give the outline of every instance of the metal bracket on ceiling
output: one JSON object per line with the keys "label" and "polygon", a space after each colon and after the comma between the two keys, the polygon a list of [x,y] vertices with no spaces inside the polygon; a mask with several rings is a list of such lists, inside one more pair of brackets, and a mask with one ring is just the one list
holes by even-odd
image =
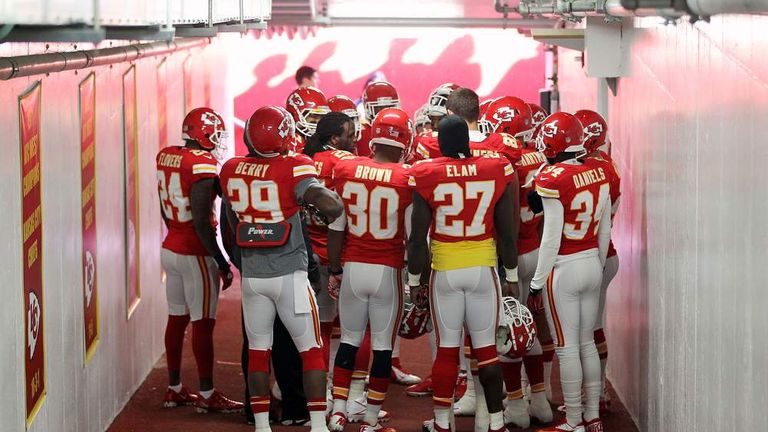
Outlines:
{"label": "metal bracket on ceiling", "polygon": [[109,39],[136,40],[172,41],[175,35],[175,30],[173,27],[169,28],[163,26],[153,27],[105,27],[106,31],[106,37]]}
{"label": "metal bracket on ceiling", "polygon": [[64,27],[60,26],[20,26],[18,25],[13,27],[7,35],[0,40],[2,42],[87,42],[98,43],[105,39],[107,35],[103,28],[97,29],[86,25]]}
{"label": "metal bracket on ceiling", "polygon": [[218,27],[214,27],[188,26],[175,26],[175,32],[176,36],[183,37],[213,37],[217,35],[218,31]]}
{"label": "metal bracket on ceiling", "polygon": [[579,51],[584,51],[584,37],[585,33],[584,29],[576,28],[535,28],[530,30],[534,39],[548,45],[554,45]]}

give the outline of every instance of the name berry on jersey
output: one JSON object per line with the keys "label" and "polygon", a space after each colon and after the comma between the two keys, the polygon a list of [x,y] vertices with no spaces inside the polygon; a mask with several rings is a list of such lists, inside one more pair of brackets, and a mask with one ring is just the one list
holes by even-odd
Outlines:
{"label": "name berry on jersey", "polygon": [[246,175],[256,177],[265,177],[270,166],[266,165],[246,162],[239,162],[235,169],[235,174],[241,175]]}

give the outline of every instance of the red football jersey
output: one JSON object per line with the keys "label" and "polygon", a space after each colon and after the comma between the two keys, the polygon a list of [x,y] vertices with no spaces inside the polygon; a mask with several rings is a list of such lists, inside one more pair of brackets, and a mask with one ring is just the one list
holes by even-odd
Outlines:
{"label": "red football jersey", "polygon": [[404,268],[405,244],[405,211],[412,201],[412,193],[408,185],[408,166],[395,163],[380,163],[368,158],[358,157],[353,159],[347,159],[337,163],[334,172],[333,187],[343,200],[347,219],[347,232],[343,257],[344,262],[358,262],[385,265],[399,269]]}
{"label": "red football jersey", "polygon": [[539,227],[543,217],[542,213],[534,214],[528,205],[527,196],[528,192],[535,189],[534,187],[533,180],[539,168],[546,163],[546,158],[539,152],[531,148],[521,148],[520,159],[515,165],[520,187],[519,191],[520,213],[520,220],[518,242],[518,254],[523,255],[538,248],[540,243],[539,232]]}
{"label": "red football jersey", "polygon": [[306,143],[306,138],[303,136],[299,134],[295,134],[292,146],[292,147],[289,149],[295,153],[302,153]]}
{"label": "red football jersey", "polygon": [[442,153],[440,152],[438,140],[438,131],[430,131],[425,133],[424,133],[417,136],[414,144],[414,149],[412,155],[412,160],[414,163],[421,160],[432,159],[442,157]]}
{"label": "red football jersey", "polygon": [[[199,239],[195,230],[192,215],[190,198],[191,186],[199,180],[217,177],[217,162],[210,152],[203,150],[195,150],[180,146],[170,146],[161,150],[156,157],[158,188],[162,205],[162,210],[168,222],[168,232],[163,242],[163,247],[181,255],[199,255],[204,256],[209,254]],[[215,195],[211,195],[211,201],[215,200]]]}
{"label": "red football jersey", "polygon": [[361,126],[361,137],[356,143],[356,155],[364,157],[370,157],[371,153],[370,143],[371,137],[371,125],[364,123]]}
{"label": "red football jersey", "polygon": [[[594,167],[603,167],[608,174],[610,189],[610,196],[612,204],[614,204],[618,201],[621,194],[620,187],[620,175],[615,163],[609,155],[603,151],[599,151],[599,156],[588,157],[584,160],[584,164]],[[608,251],[608,257],[614,256],[617,254],[613,244],[613,241],[611,240]],[[614,214],[612,211],[611,218],[613,219]]]}
{"label": "red football jersey", "polygon": [[236,157],[227,161],[221,169],[220,180],[223,191],[241,222],[254,222],[269,223],[280,222],[290,219],[301,209],[295,194],[295,188],[301,181],[317,177],[313,161],[304,154],[288,154],[272,158]]}
{"label": "red football jersey", "polygon": [[[332,178],[335,165],[341,160],[354,158],[354,155],[344,150],[329,150],[316,153],[313,157],[314,164],[318,175],[318,179],[325,187],[331,187],[332,183]],[[317,223],[313,218],[307,218],[307,226],[312,246],[313,252],[319,256],[321,265],[328,265],[327,246],[327,241],[328,229],[327,225]]]}
{"label": "red football jersey", "polygon": [[515,164],[520,158],[521,147],[515,138],[507,134],[497,133],[491,133],[485,137],[483,141],[474,141],[470,140],[469,146],[474,156],[480,156],[491,153],[495,153],[504,156],[510,163]]}
{"label": "red football jersey", "polygon": [[428,202],[434,213],[430,235],[433,240],[444,242],[477,241],[495,237],[494,208],[508,183],[513,180],[514,172],[512,166],[506,159],[494,154],[463,159],[443,157],[417,163],[411,167],[410,185]]}
{"label": "red football jersey", "polygon": [[551,198],[560,200],[564,209],[564,224],[559,255],[567,255],[598,247],[597,233],[600,215],[610,216],[610,209],[601,208],[607,203],[610,191],[609,179],[610,174],[604,167],[581,164],[558,163],[546,167],[539,173],[535,180],[536,190],[543,198]]}

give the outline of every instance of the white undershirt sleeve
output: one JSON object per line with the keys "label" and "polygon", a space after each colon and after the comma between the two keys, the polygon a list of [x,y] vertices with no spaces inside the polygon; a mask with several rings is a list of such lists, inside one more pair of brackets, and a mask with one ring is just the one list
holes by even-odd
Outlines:
{"label": "white undershirt sleeve", "polygon": [[330,230],[339,231],[345,231],[347,222],[346,214],[347,213],[343,210],[341,215],[332,222],[328,227]]}
{"label": "white undershirt sleeve", "polygon": [[601,208],[606,209],[600,217],[600,221],[598,227],[598,245],[600,262],[604,267],[607,256],[611,235],[611,215],[607,209],[611,208],[611,200],[608,196],[606,205]]}
{"label": "white undershirt sleeve", "polygon": [[539,290],[545,287],[547,279],[553,268],[559,251],[563,231],[564,221],[564,209],[561,202],[557,199],[551,198],[542,198],[542,203],[544,210],[544,221],[542,237],[540,246],[537,266],[535,274],[531,283],[531,289],[535,290]]}

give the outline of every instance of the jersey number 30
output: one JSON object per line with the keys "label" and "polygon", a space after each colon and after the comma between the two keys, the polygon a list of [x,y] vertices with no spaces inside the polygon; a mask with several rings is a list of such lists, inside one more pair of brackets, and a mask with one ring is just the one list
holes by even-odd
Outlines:
{"label": "jersey number 30", "polygon": [[395,189],[383,186],[376,186],[370,192],[364,183],[348,182],[343,186],[342,197],[346,200],[351,200],[355,197],[354,202],[349,203],[348,226],[349,232],[356,236],[361,237],[368,231],[376,240],[390,239],[394,238],[398,231],[398,223],[397,210],[399,206],[399,196]]}

